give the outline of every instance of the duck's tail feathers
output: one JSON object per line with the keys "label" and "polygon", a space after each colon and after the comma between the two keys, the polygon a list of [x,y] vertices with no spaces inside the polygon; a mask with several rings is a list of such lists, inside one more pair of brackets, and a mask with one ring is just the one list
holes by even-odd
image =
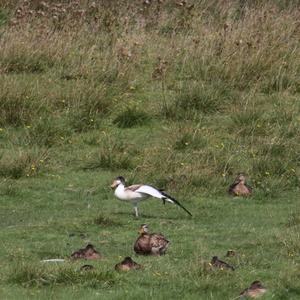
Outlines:
{"label": "duck's tail feathers", "polygon": [[191,217],[193,215],[181,204],[174,198],[162,191],[160,191],[161,193],[164,197],[162,198],[164,205],[166,200],[167,201],[169,202],[177,205],[187,212]]}

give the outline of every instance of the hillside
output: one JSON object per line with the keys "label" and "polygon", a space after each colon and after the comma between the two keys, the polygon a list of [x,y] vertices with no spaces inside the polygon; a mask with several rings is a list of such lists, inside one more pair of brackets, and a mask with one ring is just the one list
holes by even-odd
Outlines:
{"label": "hillside", "polygon": [[[85,293],[92,299],[103,293],[107,299],[133,299],[145,294],[156,298],[217,299],[234,298],[243,288],[259,277],[271,286],[270,299],[299,298],[299,223],[297,197],[300,185],[300,7],[298,1],[97,1],[23,1],[0,1],[0,216],[2,248],[0,252],[5,259],[0,264],[0,290],[8,300],[32,296],[38,299],[84,297]],[[128,184],[142,182],[166,189],[194,213],[192,220],[171,205],[162,206],[156,199],[141,205],[142,219],[134,220],[131,206],[116,201],[108,186],[117,175],[126,176]],[[143,274],[117,275],[110,267],[122,257],[130,254],[139,224],[147,222],[152,230],[164,232],[172,241],[169,254],[164,257],[139,259],[147,266]],[[76,273],[77,264],[42,268],[39,259],[67,256],[88,242],[94,243],[107,258],[95,277]],[[231,261],[241,269],[233,274],[208,270],[207,265],[213,255],[223,256],[232,247],[240,254]],[[245,172],[254,192],[250,199],[231,199],[226,192],[238,172]]]}

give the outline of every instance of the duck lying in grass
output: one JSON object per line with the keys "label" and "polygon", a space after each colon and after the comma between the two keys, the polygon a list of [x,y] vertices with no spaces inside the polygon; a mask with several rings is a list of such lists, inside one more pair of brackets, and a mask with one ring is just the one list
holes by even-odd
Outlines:
{"label": "duck lying in grass", "polygon": [[226,257],[232,257],[236,255],[236,252],[233,250],[228,250],[226,254]]}
{"label": "duck lying in grass", "polygon": [[161,234],[153,233],[149,233],[149,230],[147,225],[146,224],[142,224],[139,231],[140,235],[136,241],[134,245],[134,250],[137,254],[146,255],[161,255],[165,254],[166,251],[169,244],[169,241]]}
{"label": "duck lying in grass", "polygon": [[241,292],[239,298],[242,297],[248,297],[257,298],[263,295],[267,290],[262,284],[260,281],[254,281],[250,286]]}
{"label": "duck lying in grass", "polygon": [[89,271],[94,269],[94,266],[87,264],[84,265],[80,267],[80,271]]}
{"label": "duck lying in grass", "polygon": [[233,271],[234,271],[234,267],[225,262],[221,260],[219,260],[217,256],[214,256],[211,261],[211,265],[215,267],[217,267],[221,269],[229,269]]}
{"label": "duck lying in grass", "polygon": [[143,200],[152,197],[157,198],[162,200],[165,205],[166,201],[177,205],[187,212],[191,216],[193,215],[182,205],[175,199],[169,195],[164,192],[149,185],[139,184],[132,185],[125,188],[125,181],[124,177],[120,176],[112,182],[111,188],[115,189],[114,193],[117,198],[123,201],[131,202],[134,207],[136,217],[138,217],[138,203]]}
{"label": "duck lying in grass", "polygon": [[71,258],[74,259],[82,259],[93,260],[97,260],[102,258],[101,254],[96,250],[92,244],[88,244],[85,248],[82,248],[75,252],[71,254]]}
{"label": "duck lying in grass", "polygon": [[234,196],[241,196],[246,197],[251,196],[252,192],[252,188],[248,185],[246,183],[246,177],[243,173],[239,173],[236,178],[234,182],[229,188],[229,194],[233,195]]}
{"label": "duck lying in grass", "polygon": [[123,261],[115,265],[115,270],[120,271],[125,271],[141,269],[142,267],[141,265],[133,261],[131,257],[125,257]]}

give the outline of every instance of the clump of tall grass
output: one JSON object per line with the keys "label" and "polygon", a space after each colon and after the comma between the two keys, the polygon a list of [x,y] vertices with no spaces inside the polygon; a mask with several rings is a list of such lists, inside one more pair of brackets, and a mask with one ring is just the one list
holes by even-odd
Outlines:
{"label": "clump of tall grass", "polygon": [[74,130],[78,132],[82,132],[87,131],[91,129],[96,129],[101,126],[101,122],[104,116],[108,114],[110,109],[111,105],[110,99],[104,97],[101,93],[97,93],[96,91],[91,91],[90,93],[85,91],[80,91],[75,99],[73,104],[71,104],[72,108],[68,115],[69,123]]}
{"label": "clump of tall grass", "polygon": [[217,84],[213,85],[204,82],[198,81],[185,81],[179,88],[174,97],[173,102],[164,108],[163,114],[172,119],[198,119],[205,115],[209,115],[214,113],[223,111],[234,102],[234,96],[232,92],[228,90],[223,86]]}
{"label": "clump of tall grass", "polygon": [[97,269],[87,272],[81,271],[76,269],[76,266],[51,267],[43,265],[34,265],[24,264],[26,265],[17,266],[13,272],[9,276],[7,280],[8,283],[13,284],[20,285],[24,287],[35,287],[64,285],[65,286],[73,286],[74,284],[89,288],[104,288],[110,287],[115,284],[117,280],[114,272],[106,270],[97,270]]}
{"label": "clump of tall grass", "polygon": [[117,125],[120,128],[129,128],[137,126],[141,126],[149,123],[150,119],[150,116],[145,112],[136,108],[137,107],[127,107],[124,111],[120,112],[113,121],[113,123]]}
{"label": "clump of tall grass", "polygon": [[100,148],[96,152],[92,154],[90,159],[84,164],[83,169],[88,170],[98,169],[113,170],[121,170],[119,169],[128,170],[132,169],[136,166],[137,162],[134,162],[133,158],[137,153],[137,149],[133,145],[127,144],[121,139],[116,138],[109,135],[104,134],[100,138]]}
{"label": "clump of tall grass", "polygon": [[[0,63],[0,72],[8,75],[19,74],[25,74],[29,75],[37,73],[39,74],[47,71],[53,67],[58,61],[59,56],[56,52],[58,47],[53,47],[58,45],[53,38],[44,38],[48,34],[43,34],[37,29],[33,31],[29,30],[8,29],[4,31],[0,43],[1,48],[0,49],[1,56]],[[52,44],[53,48],[48,45]]]}
{"label": "clump of tall grass", "polygon": [[175,138],[175,143],[174,141],[173,148],[176,150],[181,150],[181,151],[189,149],[198,150],[202,149],[206,146],[207,146],[208,141],[207,140],[203,135],[200,126],[196,126],[198,127],[192,129],[192,128],[187,126],[187,127],[178,128],[180,129],[174,134]]}
{"label": "clump of tall grass", "polygon": [[219,108],[221,102],[222,104],[222,99],[218,96],[218,91],[212,89],[198,82],[195,83],[189,82],[180,91],[175,101],[175,106],[185,111],[192,110],[190,111],[195,111],[198,113],[211,113],[216,112]]}
{"label": "clump of tall grass", "polygon": [[[33,118],[38,112],[39,108],[39,104],[35,100],[35,96],[28,90],[20,90],[14,91],[10,89],[2,91],[0,102],[0,126],[5,126],[10,125],[15,126],[19,126],[31,124]],[[2,88],[6,88],[3,85]]]}
{"label": "clump of tall grass", "polygon": [[32,125],[25,127],[25,131],[22,137],[21,144],[26,145],[30,145],[32,146],[37,145],[43,147],[49,148],[55,145],[63,143],[66,138],[70,136],[72,131],[66,126],[66,120],[54,120],[53,117],[42,116],[33,122],[32,121]]}
{"label": "clump of tall grass", "polygon": [[236,130],[235,131],[242,136],[260,135],[267,134],[266,125],[266,121],[261,111],[249,109],[250,110],[240,111],[235,113],[231,116],[232,122],[232,130]]}
{"label": "clump of tall grass", "polygon": [[33,55],[25,54],[17,53],[19,54],[10,54],[10,52],[7,56],[2,58],[1,63],[0,70],[1,68],[3,73],[40,73],[45,71],[54,65],[54,62],[42,53]]}
{"label": "clump of tall grass", "polygon": [[0,156],[0,176],[10,178],[17,179],[25,176],[29,177],[38,174],[42,168],[48,156],[47,151],[36,149],[29,150],[9,151],[3,151]]}

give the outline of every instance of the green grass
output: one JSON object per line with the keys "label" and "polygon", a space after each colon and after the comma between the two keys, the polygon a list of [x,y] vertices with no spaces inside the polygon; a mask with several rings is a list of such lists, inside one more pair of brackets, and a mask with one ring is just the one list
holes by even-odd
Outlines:
{"label": "green grass", "polygon": [[[297,196],[290,193],[274,198],[233,199],[228,196],[218,197],[204,197],[200,195],[178,198],[194,213],[193,218],[189,218],[183,211],[171,205],[165,205],[154,199],[141,205],[141,216],[138,220],[133,217],[132,207],[115,200],[108,186],[113,175],[111,172],[89,173],[76,171],[60,174],[59,178],[51,174],[35,179],[25,179],[17,181],[14,186],[15,193],[8,192],[1,184],[1,236],[3,243],[1,249],[1,291],[2,297],[11,299],[32,297],[38,299],[50,297],[63,299],[71,297],[93,299],[99,292],[104,299],[127,298],[134,299],[139,298],[146,293],[160,299],[167,297],[193,299],[208,299],[234,298],[243,288],[256,279],[262,280],[270,290],[264,299],[296,299],[300,296],[298,290],[299,266],[298,254],[300,247],[298,235],[299,228]],[[148,223],[153,231],[163,232],[172,243],[165,257],[136,257],[133,252],[133,244],[137,236],[137,228],[142,223]],[[83,246],[89,242],[93,243],[104,256],[103,261],[92,262],[96,269],[90,273],[78,271],[85,262],[67,262],[56,265],[41,263],[40,260],[48,258],[67,258],[75,250]],[[114,271],[114,265],[126,255],[132,255],[135,260],[144,265],[144,270],[127,274],[120,274]],[[208,263],[215,254],[236,266],[236,271],[232,272],[210,269]],[[235,249],[237,256],[230,258],[224,258],[228,249]]]}
{"label": "green grass", "polygon": [[[0,250],[0,299],[136,299],[140,298],[209,299],[233,299],[254,280],[261,280],[270,289],[264,299],[298,299],[300,294],[299,228],[300,146],[300,129],[299,80],[300,66],[299,5],[297,1],[189,1],[183,6],[173,0],[153,1],[148,6],[140,1],[122,1],[112,4],[108,1],[62,1],[56,4],[51,1],[0,1],[0,236],[2,243]],[[164,189],[180,200],[195,215],[191,219],[180,209],[154,199],[140,205],[141,216],[138,220],[133,217],[132,207],[116,200],[109,187],[113,178],[124,175],[130,183],[146,182]],[[151,230],[163,232],[172,243],[165,257],[136,257],[132,249],[140,223],[148,223]],[[48,258],[68,258],[71,253],[91,242],[105,256],[102,261],[92,263],[96,268],[91,272],[81,272],[80,268],[85,262],[67,262],[60,264],[44,264],[39,261]],[[228,187],[240,171],[246,173],[255,195],[248,199],[232,199],[227,194]],[[226,259],[237,268],[235,272],[212,270],[208,264],[214,254],[224,259],[228,249],[236,250],[238,256]],[[114,272],[114,265],[126,256],[131,256],[145,267],[142,271],[125,274]]]}
{"label": "green grass", "polygon": [[137,126],[140,126],[149,123],[150,118],[145,112],[137,110],[136,108],[132,108],[128,107],[125,111],[121,112],[113,121],[113,123],[117,125],[120,128],[129,128]]}

